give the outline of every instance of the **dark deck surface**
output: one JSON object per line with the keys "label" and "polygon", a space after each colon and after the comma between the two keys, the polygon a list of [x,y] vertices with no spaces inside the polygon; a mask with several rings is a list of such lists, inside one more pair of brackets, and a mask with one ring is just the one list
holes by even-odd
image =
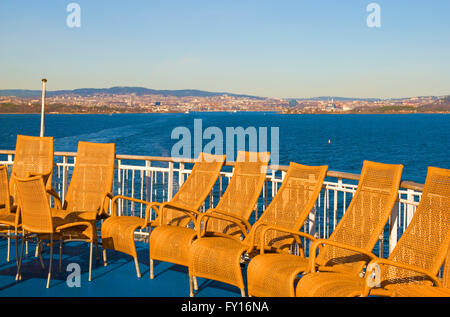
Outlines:
{"label": "dark deck surface", "polygon": [[[59,249],[56,245],[54,249],[52,276],[50,288],[46,289],[49,255],[49,247],[45,248],[43,256],[46,269],[42,270],[39,259],[35,255],[35,244],[29,243],[28,255],[24,257],[22,268],[22,280],[16,282],[15,277],[17,269],[15,259],[15,253],[14,240],[11,241],[11,261],[6,262],[7,239],[2,237],[0,241],[0,297],[7,297],[11,296],[28,297],[117,297],[189,297],[189,289],[187,268],[169,263],[155,261],[155,277],[152,281],[149,276],[149,265],[148,244],[137,242],[140,269],[142,277],[137,279],[134,262],[131,256],[110,250],[108,250],[108,266],[103,266],[102,249],[99,245],[99,260],[95,261],[95,247],[92,275],[92,282],[88,280],[89,244],[81,242],[70,242],[64,245],[63,253],[62,270],[58,272],[59,254]],[[199,289],[196,297],[240,297],[240,292],[238,288],[218,282],[198,279]],[[74,281],[72,271],[67,271],[67,266],[72,263],[79,264],[81,269],[80,287],[69,287],[67,280]]]}

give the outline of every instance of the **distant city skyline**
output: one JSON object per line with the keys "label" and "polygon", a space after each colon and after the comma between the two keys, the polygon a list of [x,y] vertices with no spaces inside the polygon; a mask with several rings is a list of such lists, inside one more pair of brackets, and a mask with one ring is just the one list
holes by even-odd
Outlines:
{"label": "distant city skyline", "polygon": [[[117,86],[147,87],[163,90],[192,89],[276,98],[311,98],[323,96],[335,96],[353,98],[402,98],[420,96],[442,96],[450,94],[450,21],[447,16],[450,11],[450,2],[446,0],[424,1],[370,1],[356,0],[340,1],[330,0],[314,1],[270,0],[190,1],[126,1],[86,0],[70,1],[52,0],[44,1],[5,0],[0,2],[0,89],[40,89],[40,79],[46,76],[48,90],[69,90],[83,88],[105,88]],[[366,20],[370,13],[365,10],[370,3],[377,3],[381,9],[381,28],[369,28]],[[69,28],[66,22],[68,16],[67,7],[72,2],[78,4],[81,9],[80,27]]]}
{"label": "distant city skyline", "polygon": [[[333,98],[337,100],[342,99],[356,100],[361,99],[380,99],[405,99],[421,97],[443,97],[450,96],[450,88],[449,93],[440,95],[420,95],[382,98],[376,97],[368,97],[336,96],[331,95],[315,96],[291,97],[277,97],[242,94],[238,94],[231,91],[209,91],[198,89],[153,89],[149,87],[114,86],[112,87],[83,87],[72,89],[50,90],[46,89],[47,96],[55,94],[61,95],[62,93],[86,95],[90,93],[86,92],[92,90],[94,94],[103,93],[116,95],[121,94],[128,95],[133,93],[127,91],[120,93],[111,90],[119,89],[128,90],[130,89],[149,90],[140,94],[145,95],[154,95],[160,92],[164,95],[171,96],[176,96],[181,94],[184,96],[201,96],[202,94],[240,96],[260,98],[271,98],[288,100],[333,99]],[[34,97],[40,97],[42,89],[0,89],[0,96]],[[175,92],[172,94],[169,92]]]}

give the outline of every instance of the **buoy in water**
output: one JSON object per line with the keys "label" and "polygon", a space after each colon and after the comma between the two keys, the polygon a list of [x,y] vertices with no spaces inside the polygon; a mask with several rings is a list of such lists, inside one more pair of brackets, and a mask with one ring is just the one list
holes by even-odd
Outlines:
{"label": "buoy in water", "polygon": [[329,138],[328,143],[329,144],[331,144],[331,140]]}

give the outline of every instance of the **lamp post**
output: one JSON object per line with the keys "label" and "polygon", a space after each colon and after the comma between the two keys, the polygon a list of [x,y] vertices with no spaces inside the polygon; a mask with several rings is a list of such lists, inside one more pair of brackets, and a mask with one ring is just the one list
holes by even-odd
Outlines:
{"label": "lamp post", "polygon": [[45,101],[46,85],[47,79],[43,78],[42,81],[42,97],[41,116],[41,120],[40,133],[40,137],[43,137],[44,135],[44,131],[45,127],[44,123],[45,113]]}

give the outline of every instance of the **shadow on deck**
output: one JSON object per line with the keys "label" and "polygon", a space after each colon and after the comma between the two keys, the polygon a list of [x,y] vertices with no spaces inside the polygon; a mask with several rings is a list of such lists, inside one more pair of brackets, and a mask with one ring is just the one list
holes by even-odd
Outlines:
{"label": "shadow on deck", "polygon": [[[54,251],[52,277],[49,290],[45,288],[48,270],[49,248],[45,247],[43,257],[46,268],[42,271],[39,258],[34,256],[35,250],[35,243],[29,243],[28,254],[24,256],[21,272],[22,280],[16,282],[15,277],[17,270],[15,259],[15,249],[14,240],[11,241],[11,256],[10,261],[6,263],[7,242],[5,238],[0,238],[0,296],[5,297],[119,297],[189,297],[189,289],[187,268],[169,263],[155,261],[155,278],[151,281],[149,274],[148,244],[137,242],[139,262],[142,277],[137,279],[134,263],[131,256],[110,250],[107,251],[108,259],[108,266],[103,266],[102,249],[99,245],[99,261],[95,260],[95,248],[92,272],[92,282],[88,280],[89,244],[79,242],[70,242],[64,245],[61,273],[58,269],[59,257],[59,247],[55,246]],[[239,289],[223,283],[198,279],[199,287],[198,297],[240,297]],[[81,266],[81,274],[80,287],[69,287],[67,280],[73,281],[72,270],[66,271],[70,263],[75,263]]]}

